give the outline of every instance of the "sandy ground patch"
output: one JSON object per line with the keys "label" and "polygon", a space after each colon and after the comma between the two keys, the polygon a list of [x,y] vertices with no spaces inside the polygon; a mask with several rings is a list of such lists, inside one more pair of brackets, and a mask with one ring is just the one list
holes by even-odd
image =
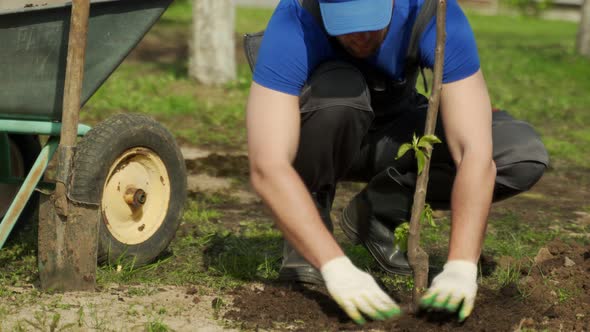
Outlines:
{"label": "sandy ground patch", "polygon": [[146,331],[164,326],[173,331],[228,331],[221,325],[223,321],[214,319],[220,313],[215,311],[220,299],[213,295],[202,295],[201,291],[184,287],[169,286],[147,287],[133,287],[112,285],[94,293],[85,293],[75,292],[64,294],[41,294],[33,288],[10,288],[13,295],[8,297],[9,301],[0,304],[0,331],[11,331],[18,330],[31,331],[35,330],[52,331],[66,330],[71,331]]}

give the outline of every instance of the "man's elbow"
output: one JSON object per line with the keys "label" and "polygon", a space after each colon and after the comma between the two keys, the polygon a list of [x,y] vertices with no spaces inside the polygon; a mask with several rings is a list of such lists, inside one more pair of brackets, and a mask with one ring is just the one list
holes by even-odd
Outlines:
{"label": "man's elbow", "polygon": [[272,160],[260,158],[256,160],[250,160],[250,183],[252,187],[259,195],[263,194],[271,183],[291,166],[288,161]]}
{"label": "man's elbow", "polygon": [[495,162],[492,157],[492,159],[489,163],[489,171],[488,169],[489,175],[491,178],[492,176],[495,181],[497,170]]}
{"label": "man's elbow", "polygon": [[488,177],[493,177],[495,180],[497,170],[496,165],[491,152],[489,153],[485,153],[481,151],[467,149],[463,155],[455,161],[458,169],[464,166],[465,163],[467,163],[473,167],[474,166],[482,170],[483,176]]}

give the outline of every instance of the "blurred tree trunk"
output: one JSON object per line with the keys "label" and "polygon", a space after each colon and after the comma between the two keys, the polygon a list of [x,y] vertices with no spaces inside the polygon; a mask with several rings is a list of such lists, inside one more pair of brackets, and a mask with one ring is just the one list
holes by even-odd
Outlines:
{"label": "blurred tree trunk", "polygon": [[235,10],[233,0],[193,0],[193,16],[191,48],[191,53],[189,63],[189,75],[202,83],[213,85],[223,84],[236,79],[236,69],[234,31],[234,26]]}
{"label": "blurred tree trunk", "polygon": [[581,54],[590,57],[590,0],[585,0],[581,10],[581,20],[578,32],[577,41],[577,51]]}

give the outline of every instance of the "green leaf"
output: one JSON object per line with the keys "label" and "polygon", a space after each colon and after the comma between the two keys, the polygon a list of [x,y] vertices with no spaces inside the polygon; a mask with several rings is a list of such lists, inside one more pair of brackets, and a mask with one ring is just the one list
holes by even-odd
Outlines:
{"label": "green leaf", "polygon": [[437,136],[433,135],[426,135],[422,137],[421,137],[419,141],[419,143],[426,142],[431,144],[442,143],[442,142]]}
{"label": "green leaf", "polygon": [[402,252],[407,252],[408,241],[409,235],[409,224],[408,222],[404,222],[395,229],[394,234],[395,242],[398,246]]}
{"label": "green leaf", "polygon": [[397,155],[396,160],[402,157],[408,150],[412,148],[412,144],[408,143],[404,143],[399,147]]}
{"label": "green leaf", "polygon": [[431,149],[433,148],[431,144],[427,141],[424,141],[420,140],[419,144],[418,142],[418,147],[424,149]]}
{"label": "green leaf", "polygon": [[421,221],[424,222],[428,222],[430,225],[431,226],[436,228],[437,226],[434,220],[433,215],[433,211],[431,207],[428,203],[426,203],[422,212],[421,217]]}
{"label": "green leaf", "polygon": [[412,145],[415,149],[418,145],[418,141],[419,142],[418,138],[414,132],[412,140]]}
{"label": "green leaf", "polygon": [[418,174],[419,176],[422,172],[423,171],[426,160],[426,157],[424,153],[420,150],[418,151],[416,151],[415,155],[416,155],[418,170]]}

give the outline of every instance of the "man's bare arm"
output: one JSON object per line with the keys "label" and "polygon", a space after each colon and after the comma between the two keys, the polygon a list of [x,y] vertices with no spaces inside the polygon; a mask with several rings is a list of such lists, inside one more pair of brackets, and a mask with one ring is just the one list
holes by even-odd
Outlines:
{"label": "man's bare arm", "polygon": [[441,273],[434,278],[430,287],[421,300],[421,305],[425,308],[444,309],[451,312],[458,312],[459,321],[464,321],[473,311],[477,289],[477,262],[479,258],[486,228],[489,210],[491,203],[496,171],[492,156],[491,105],[482,72],[478,71],[474,75],[459,81],[443,85],[441,97],[441,111],[448,145],[456,166],[457,172],[453,187],[451,200],[452,220],[448,259]]}
{"label": "man's bare arm", "polygon": [[491,113],[491,104],[484,78],[481,70],[468,78],[448,84],[443,85],[441,97],[441,111],[448,145],[457,169],[457,173],[453,187],[451,200],[452,224],[448,260],[467,260],[475,263],[479,259],[487,223],[487,219],[491,203],[496,172],[495,165],[493,161]]}
{"label": "man's bare arm", "polygon": [[329,293],[344,311],[356,322],[362,325],[365,321],[363,314],[374,319],[382,320],[400,314],[400,310],[396,303],[383,291],[369,274],[356,268],[345,255],[323,223],[307,189],[292,165],[298,146],[300,125],[299,98],[271,90],[253,83],[247,108],[248,143],[252,185],[275,215],[278,226],[289,241],[312,265],[319,269]]}
{"label": "man's bare arm", "polygon": [[319,268],[328,261],[344,254],[323,223],[307,189],[292,165],[298,148],[300,124],[299,98],[263,87],[254,82],[251,88],[247,109],[248,150],[252,185],[276,217],[278,226],[289,241],[314,267]]}

